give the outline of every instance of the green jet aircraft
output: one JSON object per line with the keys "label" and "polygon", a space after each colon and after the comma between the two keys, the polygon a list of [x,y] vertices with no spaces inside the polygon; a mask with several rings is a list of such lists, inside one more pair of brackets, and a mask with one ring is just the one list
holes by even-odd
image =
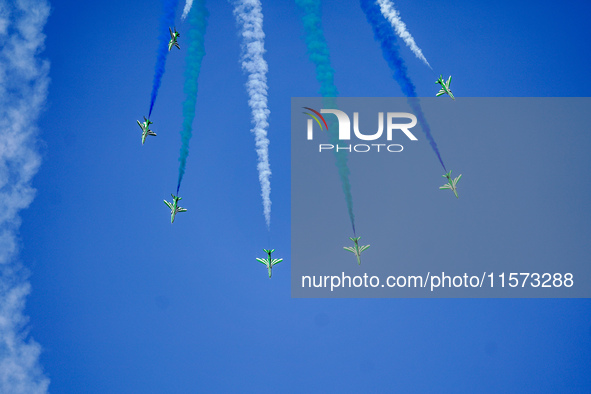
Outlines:
{"label": "green jet aircraft", "polygon": [[360,254],[364,251],[370,247],[370,245],[361,246],[361,248],[358,244],[358,242],[361,237],[353,238],[349,238],[354,242],[355,246],[353,247],[343,247],[344,249],[353,253],[356,255],[359,266],[360,264]]}
{"label": "green jet aircraft", "polygon": [[168,47],[169,51],[171,50],[173,46],[176,46],[179,50],[180,48],[180,47],[177,41],[178,37],[180,37],[180,34],[176,31],[176,27],[173,34],[173,32],[171,28],[169,26],[169,29],[171,37]]}
{"label": "green jet aircraft", "polygon": [[436,97],[440,96],[444,94],[448,94],[455,102],[455,99],[450,89],[451,77],[452,79],[451,74],[447,82],[444,82],[444,81],[441,74],[439,78],[435,83],[441,84],[442,88],[436,95]]}
{"label": "green jet aircraft", "polygon": [[180,212],[184,212],[188,210],[179,206],[178,205],[178,201],[182,199],[181,197],[177,197],[172,194],[171,195],[173,198],[173,202],[171,203],[165,200],[164,201],[167,206],[171,209],[171,224],[174,222],[176,214]]}
{"label": "green jet aircraft", "polygon": [[269,278],[271,278],[272,274],[272,267],[277,264],[283,261],[283,259],[272,259],[271,255],[275,250],[276,249],[266,250],[268,249],[263,249],[268,255],[267,259],[260,258],[256,258],[256,260],[263,264],[267,267],[268,271]]}
{"label": "green jet aircraft", "polygon": [[461,173],[457,178],[456,178],[452,180],[451,175],[451,170],[446,174],[441,176],[448,179],[448,184],[443,185],[438,189],[451,189],[454,193],[457,199],[458,197],[457,190],[456,186],[462,175]]}
{"label": "green jet aircraft", "polygon": [[142,146],[145,142],[145,138],[146,140],[147,135],[151,135],[156,136],[157,134],[149,129],[149,125],[154,123],[147,119],[144,115],[144,122],[140,122],[138,119],[137,122],[138,124],[142,130]]}

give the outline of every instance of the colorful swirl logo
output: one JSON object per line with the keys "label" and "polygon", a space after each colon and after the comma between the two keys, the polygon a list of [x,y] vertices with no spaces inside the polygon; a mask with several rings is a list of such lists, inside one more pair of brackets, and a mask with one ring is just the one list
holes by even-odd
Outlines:
{"label": "colorful swirl logo", "polygon": [[324,125],[328,131],[328,127],[326,122],[324,118],[320,113],[313,109],[308,107],[303,107],[303,108],[308,110],[314,113],[314,114],[307,112],[303,112],[303,113],[312,117],[318,124],[321,128],[322,131],[323,129],[322,124],[321,124],[319,119],[317,118],[320,118],[324,124]]}

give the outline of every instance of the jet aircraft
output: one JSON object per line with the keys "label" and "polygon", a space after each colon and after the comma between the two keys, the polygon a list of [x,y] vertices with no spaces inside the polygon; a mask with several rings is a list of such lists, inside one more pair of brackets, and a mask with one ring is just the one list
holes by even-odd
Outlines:
{"label": "jet aircraft", "polygon": [[441,89],[436,95],[436,97],[440,96],[444,94],[448,94],[454,101],[455,99],[450,89],[451,77],[452,79],[451,74],[449,77],[446,83],[443,79],[441,74],[439,78],[435,83],[436,83],[440,84],[442,88]]}
{"label": "jet aircraft", "polygon": [[176,214],[180,212],[184,212],[188,210],[179,206],[178,205],[178,201],[182,199],[181,197],[177,197],[172,194],[171,195],[173,198],[173,202],[171,203],[165,200],[164,201],[167,206],[171,209],[171,224],[174,222]]}
{"label": "jet aircraft", "polygon": [[144,122],[140,122],[138,119],[137,122],[138,124],[142,130],[142,146],[145,142],[145,138],[146,140],[147,135],[151,135],[156,136],[157,134],[149,129],[149,125],[154,123],[147,119],[144,115]]}
{"label": "jet aircraft", "polygon": [[451,169],[449,172],[442,176],[448,180],[448,183],[440,187],[439,189],[451,189],[454,193],[457,199],[458,197],[457,190],[456,186],[462,175],[461,173],[457,178],[456,178],[452,180],[451,175]]}
{"label": "jet aircraft", "polygon": [[168,47],[169,51],[171,50],[173,46],[176,46],[179,50],[180,48],[180,47],[177,41],[178,37],[180,37],[180,34],[176,31],[176,27],[174,31],[174,33],[170,27],[169,28],[171,39],[170,39]]}
{"label": "jet aircraft", "polygon": [[267,267],[268,271],[269,278],[271,278],[272,274],[272,267],[277,264],[283,261],[283,259],[272,259],[271,255],[274,250],[276,249],[266,250],[268,249],[263,249],[268,255],[269,256],[265,259],[261,258],[256,258],[256,260],[263,264]]}
{"label": "jet aircraft", "polygon": [[355,246],[353,247],[344,247],[344,249],[353,253],[356,255],[359,266],[360,264],[360,254],[364,251],[370,247],[370,245],[361,246],[361,248],[358,244],[358,242],[361,237],[351,238],[350,236],[350,239],[354,242]]}

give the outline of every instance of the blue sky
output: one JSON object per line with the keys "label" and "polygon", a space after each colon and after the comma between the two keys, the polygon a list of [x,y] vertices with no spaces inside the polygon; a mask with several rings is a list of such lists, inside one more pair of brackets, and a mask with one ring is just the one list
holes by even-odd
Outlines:
{"label": "blue sky", "polygon": [[[179,214],[173,226],[163,200],[176,190],[182,116],[185,25],[179,20],[183,4],[176,10],[181,49],[171,51],[152,116],[157,137],[149,137],[142,147],[136,120],[147,114],[155,62],[161,1],[81,2],[52,0],[43,56],[51,62],[49,91],[44,111],[38,119],[41,166],[31,185],[38,191],[32,204],[20,212],[19,260],[30,272],[31,291],[24,312],[29,318],[30,335],[43,349],[38,360],[50,382],[49,391],[57,393],[268,392],[588,392],[591,388],[591,304],[588,300],[518,299],[452,300],[384,299],[291,299],[290,291],[290,99],[318,95],[319,86],[307,56],[299,10],[293,1],[263,1],[270,111],[271,230],[268,234],[263,215],[244,74],[239,63],[240,41],[230,2],[208,2],[209,18],[190,153],[180,194],[188,213]],[[395,2],[403,20],[437,74],[454,75],[453,92],[459,97],[587,97],[591,92],[587,79],[590,5],[539,1],[482,3],[459,1]],[[358,2],[323,1],[323,23],[335,73],[335,83],[342,96],[401,96]],[[435,74],[402,45],[401,52],[420,97],[436,93]],[[275,268],[270,281],[263,266],[255,261],[269,244],[286,261]],[[445,151],[445,138],[433,131],[448,164],[457,159]],[[432,171],[440,178],[438,164],[432,155]],[[504,230],[498,222],[488,237]],[[461,144],[452,151],[461,156]]]}

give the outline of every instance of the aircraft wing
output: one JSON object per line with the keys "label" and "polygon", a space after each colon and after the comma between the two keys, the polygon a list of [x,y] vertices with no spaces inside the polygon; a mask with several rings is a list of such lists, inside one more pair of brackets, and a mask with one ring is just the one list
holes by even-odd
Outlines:
{"label": "aircraft wing", "polygon": [[354,248],[352,247],[343,247],[344,249],[353,253],[356,254],[356,252]]}
{"label": "aircraft wing", "polygon": [[169,30],[171,38],[174,38],[174,36],[172,31],[170,27],[169,26]]}
{"label": "aircraft wing", "polygon": [[177,208],[177,213],[180,212],[186,212],[187,210],[187,209],[180,207]]}
{"label": "aircraft wing", "polygon": [[169,208],[170,209],[172,210],[173,209],[172,204],[165,200],[163,200],[164,202]]}
{"label": "aircraft wing", "polygon": [[446,93],[444,89],[441,89],[436,95],[436,97],[440,96]]}
{"label": "aircraft wing", "polygon": [[255,259],[266,266],[268,266],[267,261],[261,258],[257,258]]}
{"label": "aircraft wing", "polygon": [[370,247],[370,245],[364,245],[366,246],[361,246],[360,249],[360,253],[364,251]]}
{"label": "aircraft wing", "polygon": [[455,187],[457,183],[460,179],[462,175],[461,173],[457,178],[454,179],[453,184]]}
{"label": "aircraft wing", "polygon": [[451,82],[452,77],[451,74],[446,83],[446,88],[447,86],[448,90]]}
{"label": "aircraft wing", "polygon": [[441,189],[451,189],[451,185],[447,184],[444,185],[438,188]]}
{"label": "aircraft wing", "polygon": [[271,267],[283,261],[283,259],[273,259],[271,263]]}
{"label": "aircraft wing", "polygon": [[150,135],[155,136],[158,135],[154,132],[150,130],[148,130],[147,134]]}
{"label": "aircraft wing", "polygon": [[144,128],[142,124],[138,119],[137,122],[141,129],[144,130]]}

